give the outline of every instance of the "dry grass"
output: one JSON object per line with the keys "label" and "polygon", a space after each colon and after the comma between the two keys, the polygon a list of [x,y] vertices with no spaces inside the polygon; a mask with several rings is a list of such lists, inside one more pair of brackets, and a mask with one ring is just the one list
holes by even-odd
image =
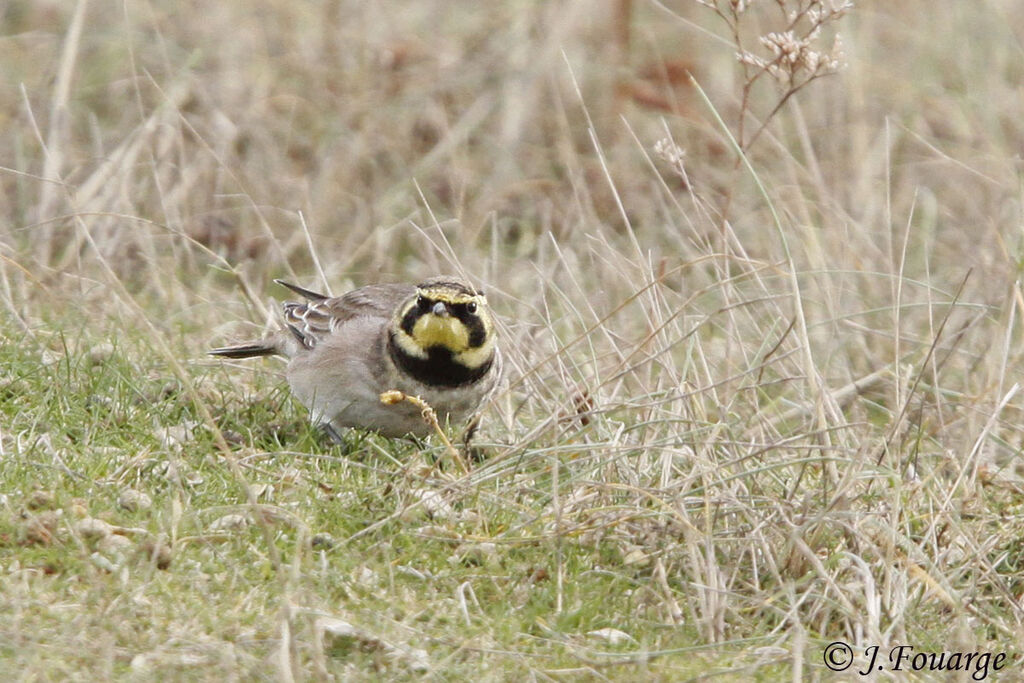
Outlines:
{"label": "dry grass", "polygon": [[[755,3],[736,30],[696,2],[512,2],[149,3],[76,3],[12,1],[2,8],[0,306],[3,331],[0,442],[0,670],[21,679],[480,678],[829,678],[821,657],[827,642],[952,651],[1010,652],[1021,650],[1022,410],[1020,103],[1022,18],[1013,2],[865,2],[826,28],[843,32],[848,69],[798,88],[764,78],[748,89],[733,41],[757,51],[757,36],[780,28],[773,2]],[[484,285],[502,320],[510,383],[488,412],[479,446],[487,458],[467,474],[432,466],[449,458],[442,443],[412,444],[356,435],[341,449],[321,442],[282,388],[278,365],[211,363],[202,351],[273,325],[274,276],[334,289],[458,270]],[[630,13],[631,32],[614,23]]]}

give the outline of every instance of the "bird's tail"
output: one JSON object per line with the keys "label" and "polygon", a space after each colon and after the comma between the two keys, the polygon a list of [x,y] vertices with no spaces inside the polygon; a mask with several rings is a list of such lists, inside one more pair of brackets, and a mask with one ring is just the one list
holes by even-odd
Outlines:
{"label": "bird's tail", "polygon": [[236,359],[256,357],[275,355],[281,352],[273,339],[268,339],[231,346],[217,348],[209,350],[207,354]]}

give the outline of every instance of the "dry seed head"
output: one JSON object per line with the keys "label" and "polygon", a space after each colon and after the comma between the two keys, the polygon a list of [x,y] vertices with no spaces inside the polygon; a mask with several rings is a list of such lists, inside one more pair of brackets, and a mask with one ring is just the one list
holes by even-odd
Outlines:
{"label": "dry seed head", "polygon": [[792,31],[786,31],[781,33],[771,32],[759,39],[762,45],[769,49],[777,60],[789,65],[795,65],[800,59],[800,54],[808,48],[805,42],[797,39]]}
{"label": "dry seed head", "polygon": [[654,153],[663,160],[674,166],[680,165],[685,157],[686,151],[669,138],[664,138],[659,140],[654,144],[653,149]]}
{"label": "dry seed head", "polygon": [[843,52],[841,39],[837,34],[830,52],[826,53],[813,49],[812,43],[817,37],[820,31],[816,28],[803,37],[799,37],[792,31],[768,33],[760,38],[759,42],[772,53],[772,59],[766,59],[747,51],[736,53],[737,61],[765,71],[778,80],[787,81],[802,73],[811,76],[834,73],[845,67],[845,56]]}
{"label": "dry seed head", "polygon": [[380,396],[380,401],[386,405],[394,405],[406,399],[406,395],[401,392],[396,390],[390,390],[382,393]]}
{"label": "dry seed head", "polygon": [[847,65],[843,42],[840,34],[837,33],[834,38],[832,47],[829,56],[829,69],[834,72],[844,69]]}

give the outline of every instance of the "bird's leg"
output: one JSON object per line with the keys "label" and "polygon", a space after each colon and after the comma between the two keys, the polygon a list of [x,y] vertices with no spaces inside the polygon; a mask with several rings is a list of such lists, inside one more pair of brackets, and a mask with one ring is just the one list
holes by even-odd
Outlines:
{"label": "bird's leg", "polygon": [[467,425],[462,437],[462,446],[466,461],[476,464],[482,462],[486,456],[484,449],[472,446],[471,442],[478,430],[482,419],[482,413],[477,413],[470,421]]}
{"label": "bird's leg", "polygon": [[323,423],[320,425],[323,432],[329,437],[333,444],[344,444],[345,442],[341,433],[330,423]]}

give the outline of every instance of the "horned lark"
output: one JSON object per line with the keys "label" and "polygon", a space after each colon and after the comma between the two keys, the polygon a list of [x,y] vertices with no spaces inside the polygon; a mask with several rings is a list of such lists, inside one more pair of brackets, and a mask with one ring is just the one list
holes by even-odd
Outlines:
{"label": "horned lark", "polygon": [[372,429],[388,437],[428,434],[430,427],[422,418],[421,410],[407,401],[385,406],[379,398],[384,391],[396,390],[422,398],[435,410],[440,421],[455,424],[472,416],[495,386],[501,373],[501,358],[495,342],[495,326],[483,294],[455,276],[439,276],[417,284],[380,284],[366,286],[332,298],[277,280],[306,301],[283,304],[285,329],[269,338],[245,344],[214,349],[208,353],[231,359],[281,354],[289,358],[286,375],[293,394],[310,410],[312,419],[337,438],[342,428]]}

